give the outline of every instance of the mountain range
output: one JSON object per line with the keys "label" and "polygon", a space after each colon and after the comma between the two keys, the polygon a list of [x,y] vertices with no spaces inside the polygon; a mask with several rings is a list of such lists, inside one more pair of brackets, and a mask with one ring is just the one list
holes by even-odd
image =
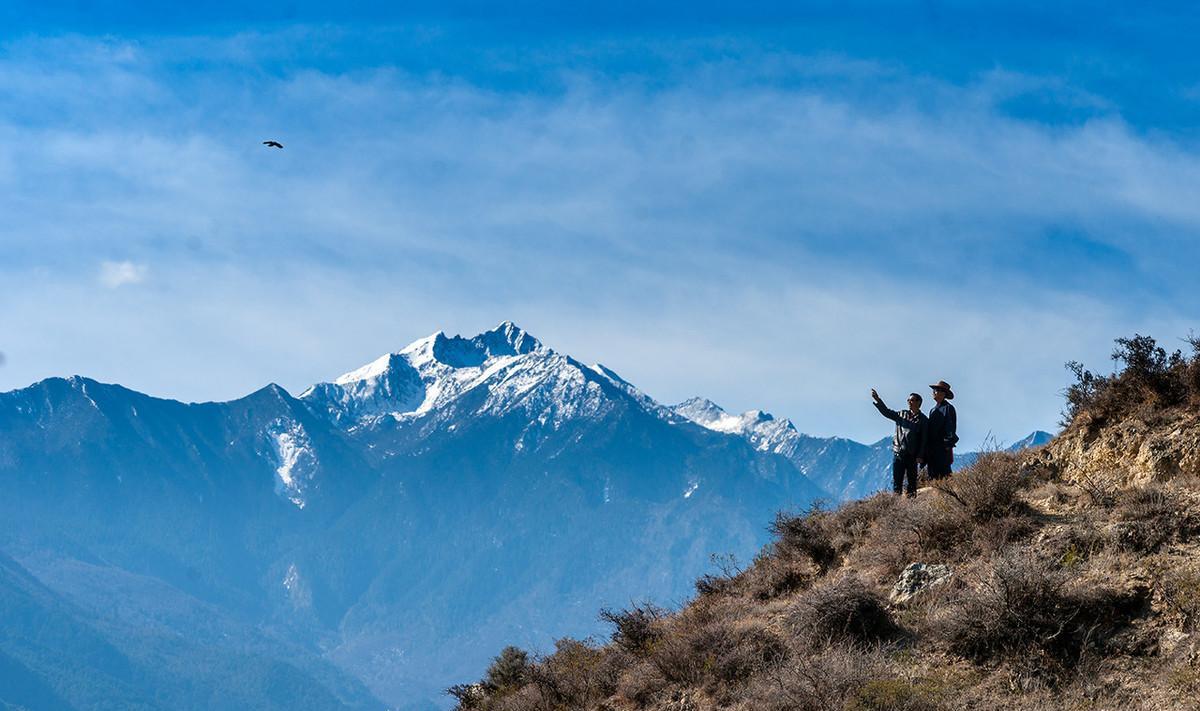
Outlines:
{"label": "mountain range", "polygon": [[[78,376],[48,379],[0,397],[0,701],[20,709],[437,708],[449,705],[441,690],[462,678],[475,678],[495,650],[509,643],[544,650],[558,637],[596,633],[595,610],[643,599],[669,605],[684,601],[713,554],[753,555],[766,539],[765,525],[776,511],[865,495],[887,480],[889,440],[869,445],[802,435],[789,422],[758,411],[733,416],[703,398],[663,406],[604,366],[582,364],[508,322],[471,338],[436,333],[295,396],[273,384],[232,402],[180,403]],[[1036,432],[1019,445],[1037,444],[1050,436]]]}

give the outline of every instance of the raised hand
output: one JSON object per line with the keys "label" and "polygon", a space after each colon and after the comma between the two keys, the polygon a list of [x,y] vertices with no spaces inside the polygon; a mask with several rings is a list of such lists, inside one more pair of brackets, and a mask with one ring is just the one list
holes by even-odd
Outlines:
{"label": "raised hand", "polygon": [[870,392],[872,399],[876,402],[880,402],[881,400],[876,390],[873,387]]}

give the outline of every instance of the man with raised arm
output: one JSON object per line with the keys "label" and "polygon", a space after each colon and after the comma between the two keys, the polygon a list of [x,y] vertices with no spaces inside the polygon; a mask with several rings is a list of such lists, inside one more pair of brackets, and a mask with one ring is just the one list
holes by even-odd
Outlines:
{"label": "man with raised arm", "polygon": [[881,399],[875,389],[871,389],[871,396],[878,411],[885,417],[895,422],[896,426],[893,442],[893,491],[898,495],[904,493],[904,485],[907,481],[907,496],[916,496],[918,468],[922,462],[926,445],[927,419],[921,410],[922,397],[916,393],[911,393],[907,399],[908,409],[904,411],[894,411],[888,408]]}
{"label": "man with raised arm", "polygon": [[930,479],[938,479],[949,476],[954,458],[953,449],[959,439],[956,433],[956,410],[949,401],[955,397],[949,384],[941,380],[931,386],[935,405],[929,415],[927,435],[923,455],[928,467]]}

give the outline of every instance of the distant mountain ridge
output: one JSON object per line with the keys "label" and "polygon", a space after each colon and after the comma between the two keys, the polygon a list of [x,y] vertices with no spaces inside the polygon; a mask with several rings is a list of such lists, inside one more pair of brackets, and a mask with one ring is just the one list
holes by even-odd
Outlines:
{"label": "distant mountain ridge", "polygon": [[[834,500],[841,501],[864,497],[886,487],[892,459],[891,438],[886,437],[868,446],[845,438],[819,438],[799,433],[789,419],[781,420],[760,410],[751,410],[739,415],[730,414],[711,400],[695,397],[671,407],[676,413],[708,429],[747,439],[757,450],[780,454],[794,463],[799,470],[821,484]],[[1046,444],[1054,437],[1049,433],[1037,430],[1004,449],[1016,451]],[[958,466],[965,466],[977,458],[977,452],[962,452],[957,457]]]}
{"label": "distant mountain ridge", "polygon": [[[601,364],[589,366],[547,347],[510,321],[472,337],[434,334],[293,397],[277,384],[225,403],[182,404],[81,377],[53,378],[0,396],[0,550],[54,595],[72,603],[71,620],[93,627],[102,640],[140,670],[164,663],[186,671],[208,657],[229,657],[228,643],[245,653],[239,685],[227,698],[197,697],[204,680],[189,670],[166,692],[151,674],[131,681],[144,708],[285,708],[288,700],[267,698],[265,690],[282,678],[314,700],[310,708],[444,707],[440,691],[447,683],[473,675],[500,643],[543,645],[562,634],[589,634],[576,612],[648,597],[664,603],[682,601],[713,553],[751,554],[766,539],[762,524],[778,509],[803,508],[816,499],[845,498],[884,482],[887,448],[802,435],[788,422],[759,412],[733,417],[706,400],[663,406]],[[74,685],[54,687],[62,669],[11,638],[0,637],[0,659],[28,675],[30,694],[52,693],[78,709],[99,707]],[[157,662],[145,657],[145,626],[194,639],[192,646],[152,646]],[[220,633],[196,635],[220,620]]]}

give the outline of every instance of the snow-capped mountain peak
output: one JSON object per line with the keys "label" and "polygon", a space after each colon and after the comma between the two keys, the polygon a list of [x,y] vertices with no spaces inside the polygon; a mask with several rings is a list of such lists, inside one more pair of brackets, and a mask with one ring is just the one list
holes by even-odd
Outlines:
{"label": "snow-capped mountain peak", "polygon": [[743,430],[743,422],[742,418],[728,413],[718,405],[710,400],[700,397],[694,397],[676,405],[672,409],[678,414],[708,429],[731,434],[741,434]]}
{"label": "snow-capped mountain peak", "polygon": [[1043,445],[1053,439],[1053,435],[1047,432],[1040,430],[1036,430],[1007,448],[1012,451],[1018,451]]}
{"label": "snow-capped mountain peak", "polygon": [[773,415],[757,409],[749,410],[739,415],[730,414],[714,402],[705,398],[694,397],[670,408],[676,413],[708,429],[724,433],[748,436],[756,435],[767,436],[788,430],[795,431],[790,422],[786,420],[780,421],[775,419]]}
{"label": "snow-capped mountain peak", "polygon": [[[557,419],[564,412],[582,412],[602,401],[598,375],[615,384],[623,382],[612,373],[589,369],[547,347],[511,321],[504,321],[494,328],[474,336],[449,336],[440,331],[343,375],[331,382],[312,386],[300,397],[333,417],[338,422],[354,426],[385,417],[407,422],[438,411],[447,420],[453,411],[462,416],[462,406],[477,414],[505,412],[514,407],[559,413],[548,418]],[[483,399],[473,398],[454,405],[469,393],[480,393]],[[627,383],[621,390],[634,395]]]}
{"label": "snow-capped mountain peak", "polygon": [[392,367],[394,361],[399,354],[388,353],[359,368],[344,374],[336,378],[333,383],[339,385],[345,385],[361,381],[375,379],[384,374]]}

